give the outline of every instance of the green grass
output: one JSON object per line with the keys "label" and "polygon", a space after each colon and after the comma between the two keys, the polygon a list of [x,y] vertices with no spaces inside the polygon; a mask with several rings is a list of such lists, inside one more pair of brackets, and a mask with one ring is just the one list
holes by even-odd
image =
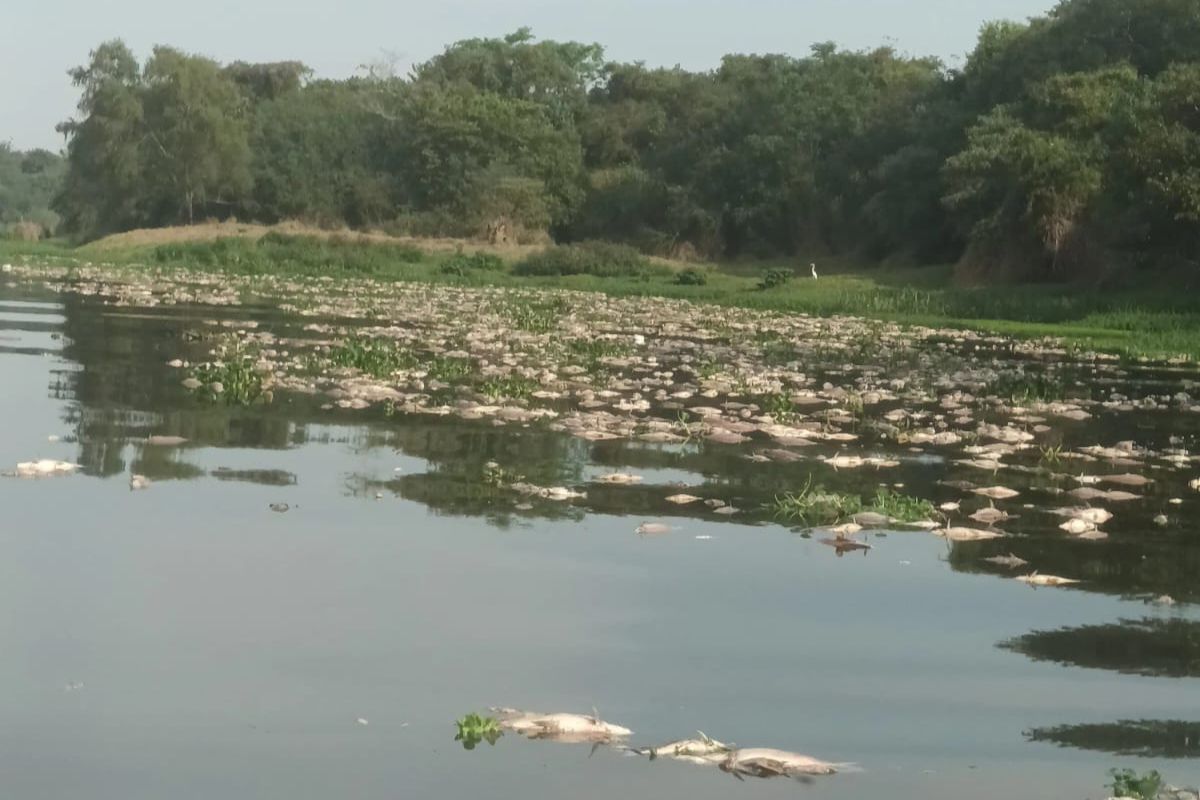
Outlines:
{"label": "green grass", "polygon": [[[18,262],[23,258],[56,266],[94,262],[131,266],[193,269],[249,274],[327,275],[436,283],[461,283],[466,272],[472,284],[505,287],[555,288],[602,292],[616,296],[660,296],[721,305],[818,316],[849,315],[902,323],[984,331],[1021,338],[1057,337],[1067,346],[1111,352],[1130,357],[1200,357],[1200,294],[1147,281],[1141,288],[1104,290],[1056,284],[969,288],[953,287],[950,267],[938,266],[900,270],[875,269],[843,274],[825,274],[817,281],[803,275],[764,291],[758,288],[764,265],[731,264],[705,271],[706,284],[677,283],[677,270],[655,263],[646,271],[622,254],[611,269],[593,263],[592,256],[560,255],[562,271],[587,268],[583,274],[514,274],[513,269],[467,268],[458,254],[424,255],[410,246],[372,243],[352,238],[327,240],[271,234],[258,241],[228,239],[206,242],[100,251],[54,243],[0,242],[0,261]],[[540,333],[552,331],[562,313],[551,300],[512,308],[509,316],[520,329]],[[554,272],[560,263],[524,272]],[[454,265],[443,274],[443,263]]]}

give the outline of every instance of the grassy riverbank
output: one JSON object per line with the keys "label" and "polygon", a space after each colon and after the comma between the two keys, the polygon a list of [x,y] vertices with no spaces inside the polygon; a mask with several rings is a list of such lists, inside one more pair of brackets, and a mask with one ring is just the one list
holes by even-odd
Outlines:
{"label": "grassy riverbank", "polygon": [[1053,284],[967,288],[953,286],[949,267],[893,270],[822,264],[819,280],[781,265],[699,265],[647,260],[619,249],[590,252],[561,248],[531,268],[535,248],[504,249],[438,240],[405,240],[380,237],[293,235],[251,225],[232,230],[220,225],[210,232],[170,229],[114,237],[78,249],[55,243],[0,242],[0,260],[67,265],[105,263],[137,269],[147,267],[255,274],[324,275],[438,283],[575,289],[619,295],[655,295],[730,306],[824,316],[851,315],[918,325],[949,326],[1026,337],[1058,336],[1067,345],[1112,352],[1131,357],[1200,359],[1200,303],[1190,291],[1153,287],[1112,290]]}

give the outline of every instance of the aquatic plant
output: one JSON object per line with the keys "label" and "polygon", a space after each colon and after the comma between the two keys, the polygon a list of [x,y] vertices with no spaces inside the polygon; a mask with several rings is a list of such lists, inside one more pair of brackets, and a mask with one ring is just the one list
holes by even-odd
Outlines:
{"label": "aquatic plant", "polygon": [[819,485],[814,486],[810,475],[807,484],[799,491],[778,496],[766,507],[778,518],[792,520],[808,525],[826,525],[835,524],[863,510],[862,498],[853,494],[841,494],[830,491]]}
{"label": "aquatic plant", "polygon": [[503,734],[497,720],[491,717],[482,716],[476,713],[471,713],[456,721],[457,732],[453,741],[461,742],[464,749],[471,750],[485,740],[489,745],[493,745]]}
{"label": "aquatic plant", "polygon": [[197,365],[190,372],[191,379],[199,384],[195,390],[197,395],[211,401],[221,400],[228,405],[249,405],[261,398],[266,399],[271,395],[264,391],[263,375],[256,370],[256,358],[236,348],[231,356],[220,361],[210,362]]}
{"label": "aquatic plant", "polygon": [[536,380],[517,375],[508,375],[501,377],[494,377],[483,381],[479,386],[480,393],[493,402],[504,400],[525,399],[531,396],[537,390],[540,385]]}
{"label": "aquatic plant", "polygon": [[769,415],[782,424],[787,424],[795,418],[796,414],[794,403],[789,396],[781,393],[772,393],[760,396],[758,404],[764,413]]}
{"label": "aquatic plant", "polygon": [[388,377],[399,370],[414,368],[419,362],[417,358],[409,349],[389,339],[353,338],[332,348],[329,353],[331,363],[338,366],[355,368],[367,375],[380,379]]}
{"label": "aquatic plant", "polygon": [[471,359],[441,356],[437,356],[426,362],[427,378],[445,383],[453,383],[474,374],[474,365]]}
{"label": "aquatic plant", "polygon": [[1162,776],[1155,769],[1141,774],[1132,769],[1110,769],[1109,774],[1112,779],[1112,783],[1107,785],[1112,791],[1114,797],[1136,800],[1156,800],[1163,786]]}
{"label": "aquatic plant", "polygon": [[887,488],[880,487],[877,492],[871,504],[871,510],[898,521],[910,523],[931,519],[938,513],[932,503],[926,500],[896,492]]}
{"label": "aquatic plant", "polygon": [[556,328],[561,317],[568,310],[568,305],[561,297],[546,301],[536,301],[514,302],[501,306],[500,311],[517,329],[533,333],[546,333]]}

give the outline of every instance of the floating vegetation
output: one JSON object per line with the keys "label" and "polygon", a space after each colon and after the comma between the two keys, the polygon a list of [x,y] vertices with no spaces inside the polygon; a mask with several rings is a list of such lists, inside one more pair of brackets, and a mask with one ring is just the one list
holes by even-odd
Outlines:
{"label": "floating vegetation", "polygon": [[782,494],[776,498],[768,507],[777,518],[795,521],[811,526],[836,524],[862,511],[863,505],[861,498],[857,495],[832,492],[819,485],[813,486],[810,476],[809,482],[799,492]]}
{"label": "floating vegetation", "polygon": [[1163,787],[1163,781],[1161,776],[1157,771],[1151,770],[1141,774],[1131,769],[1112,769],[1109,773],[1112,779],[1110,787],[1114,796],[1118,798],[1127,798],[1131,800],[1157,800]]}
{"label": "floating vegetation", "polygon": [[212,401],[222,401],[228,405],[249,405],[260,399],[269,399],[265,389],[263,376],[256,367],[256,358],[236,349],[232,354],[223,360],[203,363],[192,368],[190,378],[195,384],[194,391],[197,396]]}
{"label": "floating vegetation", "polygon": [[904,494],[885,488],[879,488],[871,504],[871,510],[885,515],[894,520],[905,523],[914,523],[928,520],[936,516],[937,512],[932,503],[926,500]]}
{"label": "floating vegetation", "polygon": [[460,742],[465,750],[472,750],[479,744],[486,741],[490,745],[494,745],[503,734],[497,720],[489,716],[482,716],[476,713],[471,713],[456,721],[457,732],[454,738],[455,741]]}
{"label": "floating vegetation", "polygon": [[372,377],[384,379],[401,370],[414,368],[419,362],[418,358],[408,349],[389,339],[375,339],[356,337],[330,349],[329,354],[330,362],[336,366],[353,368]]}
{"label": "floating vegetation", "polygon": [[527,399],[541,386],[536,380],[517,375],[508,375],[506,376],[489,378],[480,383],[479,390],[489,401],[496,402],[503,400],[516,400]]}

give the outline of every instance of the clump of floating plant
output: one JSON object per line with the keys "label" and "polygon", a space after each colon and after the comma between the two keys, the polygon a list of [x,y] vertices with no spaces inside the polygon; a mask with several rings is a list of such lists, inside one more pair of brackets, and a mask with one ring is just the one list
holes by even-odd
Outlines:
{"label": "clump of floating plant", "polygon": [[534,301],[526,298],[512,302],[506,303],[499,308],[500,313],[517,329],[533,333],[546,333],[557,328],[560,319],[570,307],[561,297],[546,301]]}
{"label": "clump of floating plant", "polygon": [[474,365],[470,359],[444,356],[438,356],[431,359],[426,365],[427,375],[430,379],[440,381],[444,383],[452,383],[461,381],[474,373]]}
{"label": "clump of floating plant", "polygon": [[256,368],[256,357],[246,352],[239,346],[235,346],[227,357],[215,361],[198,364],[192,368],[189,378],[183,384],[194,391],[196,396],[212,401],[221,400],[230,405],[249,405],[260,399],[271,400],[271,392],[265,388],[263,374]]}
{"label": "clump of floating plant", "polygon": [[527,399],[537,390],[540,385],[536,380],[517,375],[506,375],[508,376],[490,378],[482,382],[479,387],[480,392],[491,402],[497,402],[503,400],[516,400]]}
{"label": "clump of floating plant", "polygon": [[1157,800],[1163,787],[1163,781],[1161,776],[1157,771],[1153,770],[1140,774],[1131,769],[1113,769],[1108,772],[1113,781],[1106,786],[1112,789],[1113,796],[1119,798],[1129,798],[1133,800]]}
{"label": "clump of floating plant", "polygon": [[830,491],[819,485],[813,486],[810,476],[808,483],[799,491],[778,496],[767,506],[777,518],[797,521],[807,525],[828,525],[835,524],[860,512],[864,507],[860,496],[852,494],[842,494]]}
{"label": "clump of floating plant", "polygon": [[354,368],[372,377],[384,379],[402,369],[411,369],[417,365],[418,359],[410,350],[389,339],[356,337],[330,349],[329,356],[331,363],[337,366]]}
{"label": "clump of floating plant", "polygon": [[776,392],[761,396],[758,403],[763,413],[769,415],[777,422],[786,424],[794,420],[797,416],[794,403],[790,397],[785,394]]}
{"label": "clump of floating plant", "polygon": [[503,734],[497,720],[489,716],[482,716],[476,713],[471,713],[456,721],[457,732],[454,740],[461,743],[464,749],[472,750],[480,743],[485,741],[492,746]]}
{"label": "clump of floating plant", "polygon": [[935,516],[937,512],[932,503],[926,500],[907,495],[885,488],[879,488],[869,509],[899,522],[912,523],[928,520]]}

